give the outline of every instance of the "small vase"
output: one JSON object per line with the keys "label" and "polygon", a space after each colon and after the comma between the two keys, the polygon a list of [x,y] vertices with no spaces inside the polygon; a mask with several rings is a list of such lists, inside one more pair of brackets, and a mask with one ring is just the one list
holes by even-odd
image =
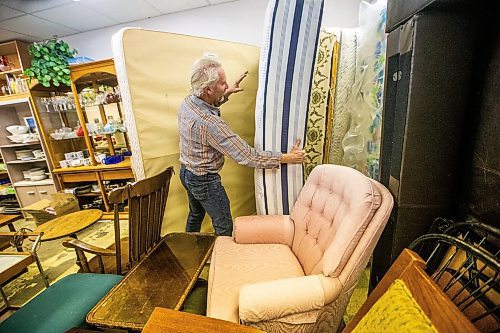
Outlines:
{"label": "small vase", "polygon": [[78,125],[77,129],[75,130],[75,134],[79,137],[83,137],[84,135],[84,133],[83,129],[81,125]]}

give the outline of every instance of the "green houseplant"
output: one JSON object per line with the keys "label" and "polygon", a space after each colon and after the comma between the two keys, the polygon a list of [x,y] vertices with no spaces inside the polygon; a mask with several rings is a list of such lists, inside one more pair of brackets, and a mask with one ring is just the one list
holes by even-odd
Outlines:
{"label": "green houseplant", "polygon": [[68,68],[67,58],[72,57],[77,54],[77,49],[71,49],[66,42],[54,38],[43,42],[34,43],[30,46],[29,51],[30,55],[32,56],[31,67],[26,69],[24,73],[29,76],[29,79],[35,78],[45,87],[50,87],[51,85],[58,86],[62,84],[69,86],[71,82],[69,75],[70,71]]}

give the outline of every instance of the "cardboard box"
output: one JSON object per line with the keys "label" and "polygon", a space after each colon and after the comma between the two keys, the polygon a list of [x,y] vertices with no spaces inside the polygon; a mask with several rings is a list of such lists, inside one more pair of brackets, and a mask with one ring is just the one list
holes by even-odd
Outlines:
{"label": "cardboard box", "polygon": [[33,204],[22,208],[21,211],[32,215],[36,224],[40,225],[48,221],[60,216],[73,212],[80,210],[77,198],[73,194],[65,193],[55,193],[50,195],[52,200],[44,199]]}

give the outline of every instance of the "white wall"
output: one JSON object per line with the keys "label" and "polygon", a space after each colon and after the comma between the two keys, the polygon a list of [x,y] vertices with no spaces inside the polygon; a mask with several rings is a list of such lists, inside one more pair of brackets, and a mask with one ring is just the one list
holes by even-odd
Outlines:
{"label": "white wall", "polygon": [[[79,51],[79,56],[86,56],[95,60],[111,58],[112,54],[110,42],[112,35],[122,27],[135,27],[225,40],[255,45],[260,45],[264,16],[268,0],[241,0],[232,2],[175,13],[92,31],[68,36],[61,38]],[[322,27],[358,27],[358,11],[360,0],[325,0]]]}

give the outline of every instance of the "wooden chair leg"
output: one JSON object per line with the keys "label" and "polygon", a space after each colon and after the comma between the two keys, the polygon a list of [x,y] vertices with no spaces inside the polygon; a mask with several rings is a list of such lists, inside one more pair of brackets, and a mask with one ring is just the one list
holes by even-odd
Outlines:
{"label": "wooden chair leg", "polygon": [[3,310],[10,307],[10,302],[9,304],[8,298],[4,291],[2,286],[0,286],[0,294],[4,303],[4,307],[0,310],[4,311]]}

